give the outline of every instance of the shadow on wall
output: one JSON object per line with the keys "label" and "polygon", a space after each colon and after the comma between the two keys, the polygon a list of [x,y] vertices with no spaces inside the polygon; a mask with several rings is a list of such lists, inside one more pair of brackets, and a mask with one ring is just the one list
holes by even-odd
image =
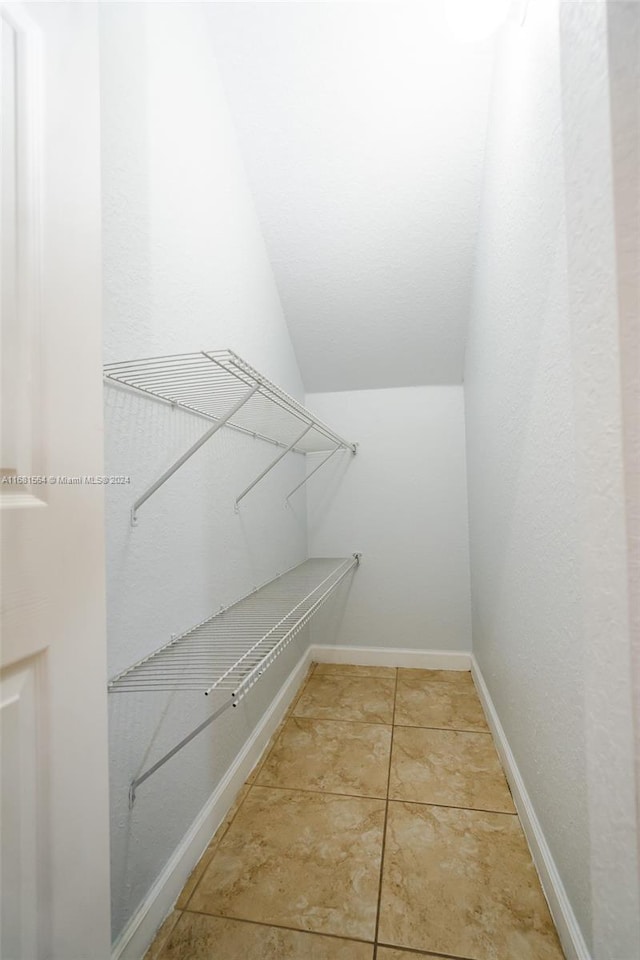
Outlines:
{"label": "shadow on wall", "polygon": [[[575,447],[568,293],[561,114],[558,66],[548,48],[534,54],[543,61],[516,70],[511,60],[523,56],[518,33],[504,49],[496,94],[502,102],[488,140],[483,219],[479,237],[472,317],[465,378],[471,541],[486,554],[473,562],[474,590],[492,598],[490,603],[474,604],[476,638],[491,646],[501,634],[505,617],[529,614],[531,582],[541,585],[537,616],[544,617],[557,602],[564,623],[575,622],[577,597]],[[530,696],[522,672],[523,690],[511,691],[512,696]],[[540,146],[527,152],[528,137],[535,135]],[[504,151],[514,152],[523,161],[514,165]],[[510,130],[510,144],[503,143],[501,129]],[[484,364],[490,372],[490,382],[484,383]],[[482,357],[482,349],[491,349],[491,359]],[[509,161],[511,169],[505,178],[503,165]],[[547,630],[553,635],[553,614]],[[546,75],[543,85],[532,80]]]}
{"label": "shadow on wall", "polygon": [[[316,483],[316,491],[313,498],[309,499],[309,504],[313,504],[313,508],[307,511],[307,529],[310,540],[322,525],[323,521],[333,502],[339,493],[344,478],[353,460],[353,454],[349,451],[343,450],[334,457],[311,478],[309,483]],[[319,455],[308,455],[309,470],[314,469],[321,460]]]}
{"label": "shadow on wall", "polygon": [[[311,644],[340,645],[339,640],[342,633],[342,627],[355,577],[359,575],[357,566],[337,588],[329,601],[321,608],[310,622],[310,640]],[[363,558],[362,563],[366,563],[366,558]],[[346,646],[351,644],[344,643],[341,645]]]}

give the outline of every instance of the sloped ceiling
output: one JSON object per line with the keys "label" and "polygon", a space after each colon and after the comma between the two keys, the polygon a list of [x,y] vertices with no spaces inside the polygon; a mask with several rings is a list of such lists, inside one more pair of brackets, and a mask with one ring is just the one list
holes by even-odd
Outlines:
{"label": "sloped ceiling", "polygon": [[461,382],[467,317],[482,180],[482,164],[493,55],[492,43],[464,44],[453,39],[439,3],[253,2],[209,4],[213,42],[306,390],[312,392]]}

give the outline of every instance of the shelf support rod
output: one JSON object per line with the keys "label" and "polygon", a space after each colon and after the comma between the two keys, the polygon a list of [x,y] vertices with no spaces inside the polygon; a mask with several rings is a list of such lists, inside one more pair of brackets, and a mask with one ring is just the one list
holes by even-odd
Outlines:
{"label": "shelf support rod", "polygon": [[338,445],[311,471],[297,485],[286,497],[288,501],[292,495],[309,480],[311,476],[329,461],[339,450],[344,448]]}
{"label": "shelf support rod", "polygon": [[237,498],[235,502],[236,509],[244,497],[285,457],[304,437],[312,428],[314,424],[309,424],[295,440],[270,463],[259,475]]}
{"label": "shelf support rod", "polygon": [[255,384],[233,407],[208,430],[153,483],[135,502],[132,509],[132,524],[136,524],[137,512],[141,505],[151,496],[202,446],[223,426],[230,420],[259,389],[259,384]]}
{"label": "shelf support rod", "polygon": [[201,732],[213,722],[227,709],[232,705],[233,700],[227,700],[221,707],[212,714],[155,763],[139,776],[132,781],[129,790],[129,807],[132,808],[135,801],[136,793],[137,788]]}

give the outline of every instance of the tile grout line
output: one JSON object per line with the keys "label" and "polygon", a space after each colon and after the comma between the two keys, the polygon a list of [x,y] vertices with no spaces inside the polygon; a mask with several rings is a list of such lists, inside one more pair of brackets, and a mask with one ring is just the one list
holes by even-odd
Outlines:
{"label": "tile grout line", "polygon": [[345,718],[333,716],[331,717],[322,717],[302,715],[295,715],[291,714],[291,719],[297,719],[319,721],[328,721],[348,723],[360,723],[375,726],[384,726],[389,727],[391,724],[382,720],[366,720],[350,718]]}
{"label": "tile grout line", "polygon": [[260,787],[265,789],[280,790],[295,793],[299,793],[339,798],[363,800],[386,801],[387,798],[383,795],[379,795],[347,793],[341,793],[334,790],[314,790],[310,788],[284,786],[276,784],[265,784],[256,782],[252,786]]}
{"label": "tile grout line", "polygon": [[[354,680],[367,679],[374,679],[383,680],[387,679],[392,680],[393,678],[389,673],[381,674],[374,674],[370,673],[364,674],[359,673],[357,674],[350,673],[343,671],[336,671],[330,672],[325,670],[318,673],[314,670],[314,676],[317,678],[330,677],[341,677]],[[397,670],[397,668],[386,668],[389,669]]]}
{"label": "tile grout line", "polygon": [[491,731],[484,729],[480,730],[460,727],[447,727],[427,725],[422,725],[407,723],[397,723],[396,726],[408,729],[419,729],[439,731],[455,733],[478,734],[492,737]]}
{"label": "tile grout line", "polygon": [[450,733],[459,733],[475,735],[480,735],[492,737],[492,734],[490,730],[473,730],[466,728],[454,727],[422,726],[418,726],[414,724],[399,723],[394,725],[403,729],[421,729],[439,731]]}
{"label": "tile grout line", "polygon": [[190,913],[198,916],[202,916],[231,921],[285,930],[296,933],[307,934],[311,936],[327,937],[340,940],[365,944],[369,946],[373,946],[373,941],[359,938],[346,934],[339,934],[321,931],[305,929],[300,927],[295,927],[271,921],[255,920],[243,917],[232,916],[219,913],[211,913],[186,908],[182,912]]}
{"label": "tile grout line", "polygon": [[[208,912],[185,908],[181,913],[189,913],[195,916],[201,916],[224,920],[229,920],[236,923],[243,923],[306,935],[313,937],[323,937],[376,947],[372,941],[342,933],[338,934],[324,931],[310,930],[278,923]],[[473,960],[461,955],[443,954],[430,952],[410,947],[400,947],[396,944],[382,943],[378,946],[409,953],[417,957],[424,956],[441,958],[441,960]]]}
{"label": "tile grout line", "polygon": [[467,810],[473,812],[490,813],[507,816],[517,816],[517,812],[508,811],[485,808],[465,806],[458,804],[448,804],[397,797],[366,794],[342,793],[332,790],[316,790],[309,788],[276,784],[264,784],[257,781],[248,786],[298,793],[310,794],[318,796],[364,800],[375,800],[393,803],[402,803],[423,806],[436,807],[446,809]]}
{"label": "tile grout line", "polygon": [[473,960],[473,958],[466,957],[462,955],[443,954],[431,951],[424,951],[416,948],[401,946],[395,944],[385,943],[380,943],[381,947],[409,954],[418,958],[420,957],[437,958],[437,960]]}
{"label": "tile grout line", "polygon": [[508,811],[485,808],[463,806],[459,804],[448,804],[414,800],[391,797],[389,799],[389,803],[401,803],[422,806],[436,807],[441,809],[464,810],[471,812],[482,813],[489,813],[503,816],[518,817],[517,811]]}
{"label": "tile grout line", "polygon": [[380,866],[380,873],[375,927],[374,932],[374,947],[372,960],[377,960],[378,948],[378,933],[380,920],[382,887],[383,881],[384,859],[386,843],[389,803],[389,796],[391,772],[396,705],[398,682],[398,670],[396,667],[394,690],[393,705],[391,727],[391,740],[390,744],[385,805],[385,810],[382,839],[382,844]]}
{"label": "tile grout line", "polygon": [[344,719],[337,717],[311,717],[299,715],[289,715],[286,720],[307,721],[317,723],[324,723],[322,722],[333,723],[362,724],[370,726],[379,726],[389,728],[393,725],[389,722],[381,721],[368,721],[350,718]]}
{"label": "tile grout line", "polygon": [[[291,712],[285,717],[288,719],[341,722],[346,723],[361,723],[378,726],[389,726],[391,725],[383,720],[370,720],[336,717],[337,716],[325,717],[306,715],[296,715]],[[457,727],[447,727],[423,725],[404,723],[398,723],[393,725],[407,729],[419,729],[439,731],[455,733],[476,734],[492,737],[491,731],[484,729],[481,730]]]}

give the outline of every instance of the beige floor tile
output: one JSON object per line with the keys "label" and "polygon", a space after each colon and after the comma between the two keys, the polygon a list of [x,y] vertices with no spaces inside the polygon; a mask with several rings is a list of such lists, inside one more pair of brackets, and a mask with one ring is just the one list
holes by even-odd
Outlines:
{"label": "beige floor tile", "polygon": [[315,666],[314,676],[329,675],[339,675],[359,677],[372,677],[389,678],[395,680],[396,672],[396,668],[392,667],[343,664],[319,663]]}
{"label": "beige floor tile", "polygon": [[189,903],[189,910],[366,940],[374,938],[385,806],[382,800],[300,792],[253,786],[231,826],[222,840]]}
{"label": "beige floor tile", "polygon": [[179,909],[184,909],[188,904],[191,897],[211,860],[217,844],[212,842],[207,848],[189,877],[177,901],[176,906]]}
{"label": "beige floor tile", "polygon": [[488,727],[470,673],[465,671],[428,671],[399,669],[398,674],[395,721],[398,725],[481,731],[487,731]]}
{"label": "beige floor tile", "polygon": [[178,909],[174,909],[165,920],[157,932],[155,937],[144,957],[144,960],[159,960],[163,955],[162,951],[168,941],[173,930],[181,916],[181,911]]}
{"label": "beige floor tile", "polygon": [[312,717],[318,719],[331,719],[352,720],[388,724],[392,722],[395,687],[395,680],[388,678],[358,677],[329,675],[325,676],[312,676],[308,683],[293,712],[293,716]]}
{"label": "beige floor tile", "polygon": [[303,681],[291,701],[285,713],[284,720],[292,713],[298,700],[304,691],[309,681],[312,677],[317,666],[316,662],[312,662],[309,667]]}
{"label": "beige floor tile", "polygon": [[503,770],[490,734],[396,726],[394,730],[389,795],[392,799],[471,808],[506,813],[515,813],[515,809]]}
{"label": "beige floor tile", "polygon": [[209,864],[217,846],[227,831],[241,805],[248,793],[250,786],[246,783],[240,790],[228,812],[190,876],[181,893],[176,904],[176,909],[184,909],[187,905],[191,896]]}
{"label": "beige floor tile", "polygon": [[268,758],[284,727],[289,717],[291,711],[288,710],[269,740],[260,758],[247,778],[246,783],[251,784],[256,781],[264,764]]}
{"label": "beige floor tile", "polygon": [[230,919],[185,912],[182,918],[158,960],[372,960],[373,946],[369,944]]}
{"label": "beige floor tile", "polygon": [[351,721],[321,720],[292,717],[287,722],[256,780],[259,785],[386,798],[392,727]]}
{"label": "beige floor tile", "polygon": [[265,761],[268,757],[284,726],[287,720],[292,713],[299,698],[302,694],[308,681],[312,675],[315,668],[316,664],[312,663],[299,687],[291,701],[276,729],[269,740],[261,756],[251,771],[246,781],[247,785],[255,782]]}
{"label": "beige floor tile", "polygon": [[517,817],[503,814],[394,802],[390,802],[389,807],[378,940],[388,944],[479,960],[562,960],[562,951]]}

